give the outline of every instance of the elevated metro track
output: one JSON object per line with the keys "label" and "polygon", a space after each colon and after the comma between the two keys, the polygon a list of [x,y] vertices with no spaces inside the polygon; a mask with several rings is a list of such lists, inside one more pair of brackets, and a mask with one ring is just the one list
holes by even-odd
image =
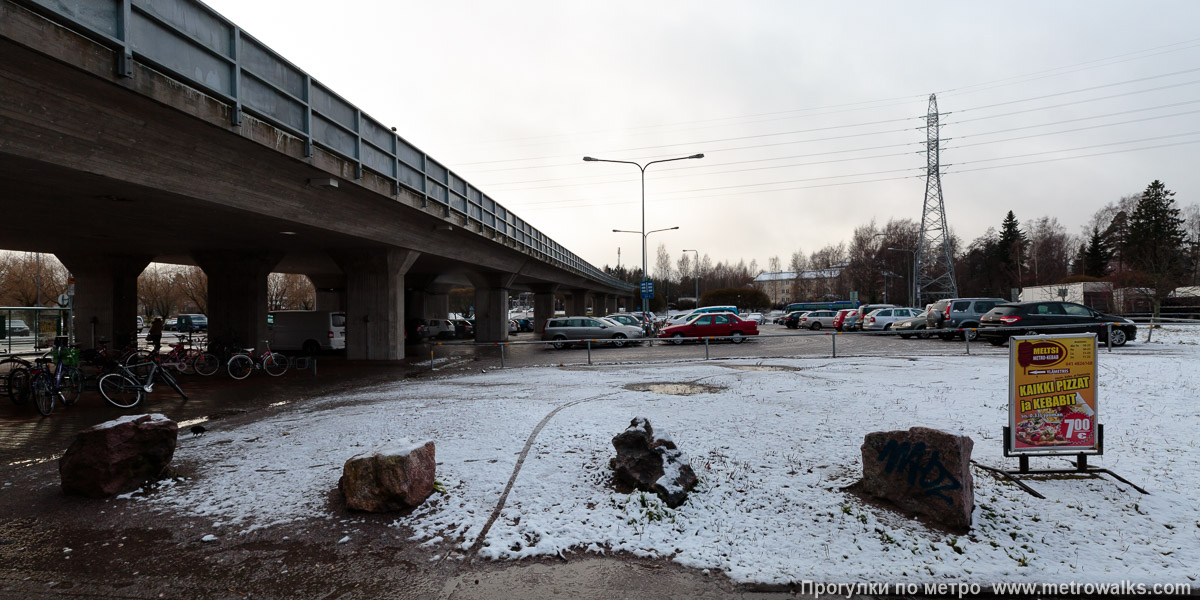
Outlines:
{"label": "elevated metro track", "polygon": [[630,297],[635,289],[589,265],[207,8],[190,0],[94,0],[76,3],[72,14],[55,2],[0,0],[0,212],[0,248],[55,253],[79,280],[76,319],[94,320],[116,342],[128,335],[136,310],[136,277],[149,261],[199,265],[209,276],[209,313],[213,332],[251,345],[265,337],[265,279],[271,271],[309,274],[318,288],[321,307],[347,310],[351,358],[398,358],[403,356],[403,315],[444,317],[447,289],[461,285],[475,286],[479,339],[493,341],[507,337],[507,294],[511,289],[535,291],[543,318],[552,310],[554,292],[571,294],[573,308],[582,311],[592,296],[598,307],[615,307],[617,297]]}

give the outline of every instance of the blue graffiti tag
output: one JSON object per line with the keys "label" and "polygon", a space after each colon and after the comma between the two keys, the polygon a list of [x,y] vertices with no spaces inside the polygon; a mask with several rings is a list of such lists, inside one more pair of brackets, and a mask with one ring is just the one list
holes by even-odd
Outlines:
{"label": "blue graffiti tag", "polygon": [[938,451],[934,451],[927,462],[923,465],[921,463],[926,451],[925,443],[898,442],[890,438],[878,456],[878,461],[887,463],[884,468],[885,473],[891,474],[895,471],[897,475],[907,475],[908,485],[917,485],[925,490],[925,495],[938,497],[952,505],[953,501],[942,492],[960,489],[961,484],[945,467],[940,460]]}

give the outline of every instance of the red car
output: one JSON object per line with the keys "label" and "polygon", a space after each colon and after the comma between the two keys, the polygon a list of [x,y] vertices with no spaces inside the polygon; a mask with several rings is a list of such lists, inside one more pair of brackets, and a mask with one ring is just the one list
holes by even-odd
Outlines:
{"label": "red car", "polygon": [[755,321],[745,320],[731,313],[711,313],[698,315],[682,324],[666,327],[657,336],[661,338],[670,338],[673,343],[680,344],[687,338],[715,336],[722,337],[730,337],[734,343],[741,343],[747,335],[758,335],[758,325]]}
{"label": "red car", "polygon": [[838,311],[838,312],[833,321],[833,327],[839,331],[843,331],[843,322],[846,316],[850,313],[856,312],[856,309],[842,309]]}

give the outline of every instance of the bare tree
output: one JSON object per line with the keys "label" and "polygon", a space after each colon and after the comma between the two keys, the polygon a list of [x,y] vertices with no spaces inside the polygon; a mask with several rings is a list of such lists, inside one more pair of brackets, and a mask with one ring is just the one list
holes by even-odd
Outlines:
{"label": "bare tree", "polygon": [[197,266],[187,266],[179,270],[176,274],[176,282],[182,296],[192,303],[200,313],[207,314],[207,292],[208,284],[207,275]]}
{"label": "bare tree", "polygon": [[9,252],[1,260],[3,265],[0,269],[3,277],[0,281],[0,305],[15,306],[39,306],[39,301],[42,306],[54,304],[57,297],[66,291],[68,271],[54,255],[38,253],[23,253]]}
{"label": "bare tree", "polygon": [[178,268],[158,263],[151,263],[138,277],[137,288],[138,300],[148,315],[165,317],[176,313],[179,306],[181,298],[177,282]]}
{"label": "bare tree", "polygon": [[315,289],[310,280],[303,275],[295,274],[272,273],[268,276],[267,289],[268,309],[273,310],[311,310],[315,305]]}
{"label": "bare tree", "polygon": [[1025,222],[1030,246],[1030,271],[1025,278],[1035,286],[1060,282],[1070,274],[1070,263],[1074,249],[1078,247],[1082,240],[1073,239],[1055,217],[1046,217]]}

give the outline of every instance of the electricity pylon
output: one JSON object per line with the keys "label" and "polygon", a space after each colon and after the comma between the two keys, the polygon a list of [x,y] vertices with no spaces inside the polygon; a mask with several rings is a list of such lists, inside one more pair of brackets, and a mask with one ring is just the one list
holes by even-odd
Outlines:
{"label": "electricity pylon", "polygon": [[916,255],[916,301],[919,308],[924,302],[958,295],[954,273],[953,258],[949,230],[947,225],[940,176],[939,147],[939,116],[935,94],[930,95],[927,119],[927,163],[926,190],[921,223],[920,239]]}

